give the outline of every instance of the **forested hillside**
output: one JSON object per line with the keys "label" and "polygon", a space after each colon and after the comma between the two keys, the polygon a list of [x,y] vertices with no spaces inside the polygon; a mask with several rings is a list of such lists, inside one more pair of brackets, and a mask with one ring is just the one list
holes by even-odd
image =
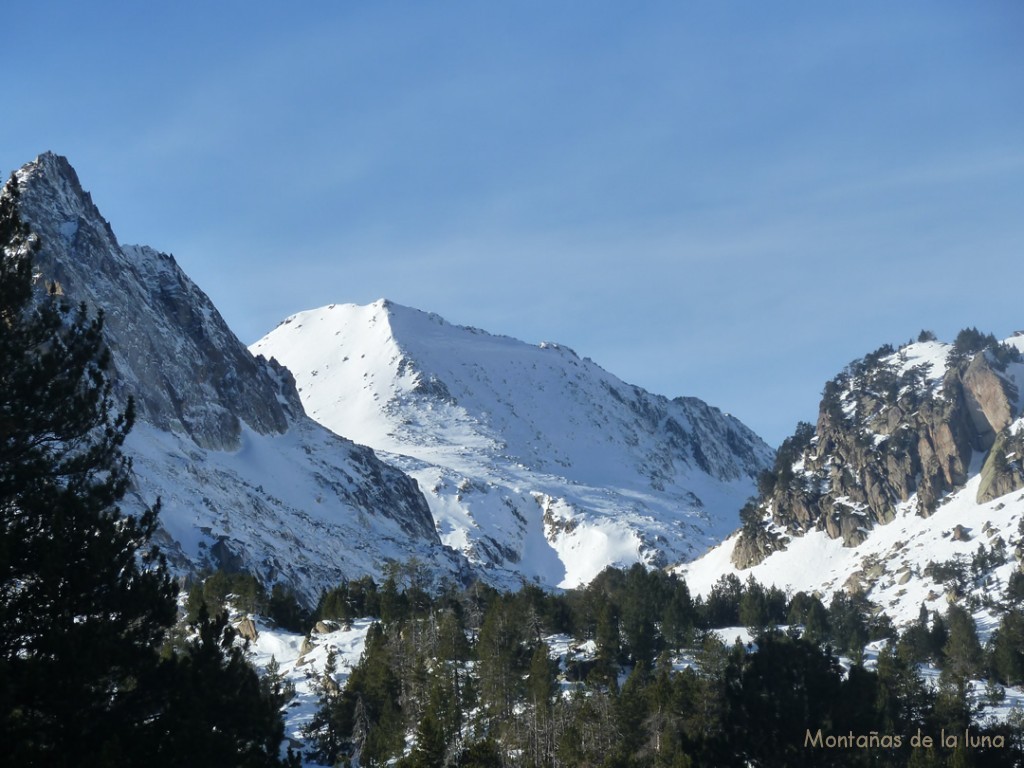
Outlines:
{"label": "forested hillside", "polygon": [[[683,579],[636,565],[628,570],[607,569],[587,587],[557,595],[532,587],[506,594],[481,585],[429,595],[414,569],[396,569],[381,586],[365,579],[325,592],[297,657],[277,667],[306,688],[308,700],[289,730],[306,744],[306,756],[319,764],[430,766],[793,766],[1016,765],[1024,756],[1021,734],[1024,673],[1024,590],[1018,585],[999,625],[983,645],[969,614],[954,605],[943,615],[925,613],[902,633],[873,613],[867,601],[840,593],[827,605],[807,593],[791,596],[724,576],[706,598],[692,598]],[[917,733],[933,737],[932,748],[911,742]],[[349,637],[361,637],[362,651],[353,657]],[[942,733],[957,735],[958,745],[938,743]],[[264,638],[259,647],[284,647]]]}

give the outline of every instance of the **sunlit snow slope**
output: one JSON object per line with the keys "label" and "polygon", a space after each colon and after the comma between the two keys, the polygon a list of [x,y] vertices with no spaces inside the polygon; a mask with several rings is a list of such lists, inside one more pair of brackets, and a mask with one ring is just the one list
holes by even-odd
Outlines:
{"label": "sunlit snow slope", "polygon": [[548,343],[533,346],[517,340],[447,323],[441,317],[381,300],[367,306],[339,304],[293,315],[249,349],[254,353],[277,359],[293,373],[306,412],[329,429],[373,448],[416,479],[427,498],[442,540],[501,579],[501,572],[552,586],[572,586],[589,580],[607,565],[640,562],[654,565],[692,558],[735,528],[738,508],[753,492],[756,473],[770,462],[774,453],[741,422],[693,398],[669,400],[624,383],[566,347]]}

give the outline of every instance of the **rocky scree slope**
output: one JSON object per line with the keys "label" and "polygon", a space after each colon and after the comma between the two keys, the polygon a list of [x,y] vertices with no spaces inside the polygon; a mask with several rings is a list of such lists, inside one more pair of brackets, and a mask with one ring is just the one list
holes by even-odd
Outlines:
{"label": "rocky scree slope", "polygon": [[138,508],[162,498],[160,543],[176,568],[185,571],[217,567],[249,570],[270,582],[283,581],[311,600],[346,576],[379,575],[386,561],[418,558],[441,573],[456,574],[465,564],[440,545],[426,501],[408,476],[378,460],[372,451],[330,433],[305,416],[291,376],[281,367],[252,356],[226,325],[206,295],[179,268],[172,257],[143,246],[121,246],[66,159],[48,152],[17,172],[22,215],[41,242],[36,261],[40,285],[104,314],[105,339],[111,351],[115,393],[123,405],[133,396],[139,418],[126,446],[134,462],[136,483],[126,505]]}
{"label": "rocky scree slope", "polygon": [[424,491],[443,542],[460,551],[498,583],[525,579],[563,588],[586,582],[608,565],[663,565],[698,555],[735,527],[737,510],[754,489],[754,477],[772,462],[773,451],[739,421],[694,398],[667,399],[627,384],[561,344],[534,345],[447,322],[439,316],[381,300],[370,305],[338,304],[294,315],[250,348],[255,353],[278,360],[292,372],[308,414],[332,430],[371,447],[415,478]]}

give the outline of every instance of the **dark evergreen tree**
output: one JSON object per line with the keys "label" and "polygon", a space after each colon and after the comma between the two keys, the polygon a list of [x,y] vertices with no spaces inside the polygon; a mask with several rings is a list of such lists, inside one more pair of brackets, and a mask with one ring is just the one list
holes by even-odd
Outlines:
{"label": "dark evergreen tree", "polygon": [[113,407],[106,371],[109,360],[101,338],[102,317],[90,318],[84,306],[73,309],[52,292],[42,296],[33,289],[32,255],[36,245],[17,214],[17,185],[11,181],[0,198],[0,742],[6,759],[17,765],[97,765],[104,755],[130,754],[138,749],[138,734],[154,713],[138,684],[153,677],[159,659],[155,650],[176,613],[171,587],[161,568],[141,568],[139,560],[160,565],[152,552],[143,552],[157,522],[155,509],[135,518],[120,515],[115,505],[127,488],[130,464],[120,449],[133,420],[131,405],[120,415]]}
{"label": "dark evergreen tree", "polygon": [[[356,753],[367,764],[385,760],[398,754],[404,741],[404,720],[401,702],[402,681],[396,671],[398,665],[386,631],[377,623],[368,630],[363,655],[359,663],[352,671],[340,696],[330,697],[323,714],[334,729],[341,743],[339,750]],[[362,721],[356,716],[362,707]],[[356,743],[357,731],[362,744]]]}
{"label": "dark evergreen tree", "polygon": [[624,641],[624,647],[633,663],[651,666],[661,646],[661,639],[658,635],[656,624],[659,609],[663,607],[667,599],[667,593],[657,574],[649,573],[642,564],[636,563],[629,569],[621,600],[621,628]]}
{"label": "dark evergreen tree", "polygon": [[[184,651],[167,660],[162,671],[166,679],[162,687],[170,693],[161,720],[158,754],[153,764],[169,766],[189,765],[197,768],[229,766],[243,766],[247,768],[271,768],[282,764],[277,755],[284,735],[280,711],[284,690],[269,692],[246,659],[243,648],[236,643],[236,632],[230,627],[226,612],[211,618],[202,610],[197,625],[197,637],[188,643]],[[288,763],[298,765],[297,759],[291,758]]]}
{"label": "dark evergreen tree", "polygon": [[295,632],[305,631],[310,624],[310,614],[300,603],[294,591],[281,584],[275,584],[267,601],[267,615],[282,628]]}
{"label": "dark evergreen tree", "polygon": [[756,632],[767,627],[769,620],[769,609],[766,591],[751,575],[747,580],[744,590],[739,602],[738,613],[740,624],[752,629]]}
{"label": "dark evergreen tree", "polygon": [[520,695],[529,655],[525,653],[526,627],[513,609],[514,601],[496,600],[489,605],[482,624],[476,648],[481,703],[492,716],[505,719],[509,718]]}
{"label": "dark evergreen tree", "polygon": [[933,704],[931,692],[924,685],[913,663],[895,653],[891,646],[887,645],[879,652],[876,670],[878,686],[875,708],[878,714],[881,733],[911,734],[926,726],[926,721]]}
{"label": "dark evergreen tree", "polygon": [[937,661],[941,661],[943,650],[948,639],[948,628],[945,619],[936,611],[932,612],[931,628],[929,632],[929,638],[930,658]]}
{"label": "dark evergreen tree", "polygon": [[272,655],[260,681],[260,686],[264,697],[276,706],[278,710],[286,706],[294,697],[296,692],[295,687],[285,676],[282,672],[275,656]]}
{"label": "dark evergreen tree", "polygon": [[947,611],[946,620],[949,634],[943,649],[942,671],[943,677],[959,683],[978,676],[983,666],[983,654],[973,618],[965,609],[953,603]]}
{"label": "dark evergreen tree", "polygon": [[713,586],[704,605],[704,628],[719,628],[739,625],[739,603],[743,593],[743,584],[735,574],[725,574]]}
{"label": "dark evergreen tree", "polygon": [[617,687],[617,679],[620,667],[621,637],[618,614],[614,605],[607,603],[602,608],[599,615],[595,635],[596,657],[594,666],[589,676],[589,680],[613,688]]}
{"label": "dark evergreen tree", "polygon": [[829,634],[828,617],[828,612],[821,600],[816,596],[800,592],[795,595],[790,603],[787,619],[789,624],[798,624],[803,626],[802,636],[809,641],[818,644],[823,643]]}
{"label": "dark evergreen tree", "polygon": [[435,677],[432,681],[426,703],[416,729],[416,743],[409,761],[410,768],[433,768],[444,765],[446,757],[458,736],[457,725],[460,719],[457,713],[459,704],[454,695],[454,691],[447,677]]}
{"label": "dark evergreen tree", "polygon": [[693,639],[696,614],[694,603],[685,580],[678,578],[673,578],[671,590],[662,610],[661,628],[664,641],[670,649],[678,650],[691,643]]}
{"label": "dark evergreen tree", "polygon": [[334,764],[347,744],[347,737],[351,729],[350,719],[344,716],[348,713],[342,711],[340,705],[340,689],[335,678],[337,671],[336,651],[332,647],[328,652],[323,673],[314,681],[313,687],[318,699],[318,706],[311,719],[305,728],[304,735],[312,747],[311,753],[319,761],[329,765]]}
{"label": "dark evergreen tree", "polygon": [[922,663],[934,657],[934,648],[929,623],[928,612],[923,603],[917,621],[906,629],[900,637],[897,646],[897,652],[904,661],[914,664]]}
{"label": "dark evergreen tree", "polygon": [[1024,611],[1013,609],[1005,614],[991,639],[990,666],[997,680],[1006,685],[1020,685],[1024,680]]}
{"label": "dark evergreen tree", "polygon": [[850,595],[843,591],[838,591],[834,595],[829,607],[829,625],[831,629],[831,639],[836,649],[850,655],[855,660],[862,658],[864,646],[870,640],[865,615],[867,611],[866,599],[861,595]]}
{"label": "dark evergreen tree", "polygon": [[726,672],[726,714],[722,757],[717,765],[813,766],[834,764],[822,752],[803,748],[806,730],[814,733],[820,728],[828,734],[835,724],[834,709],[842,691],[842,679],[837,661],[812,643],[776,632],[770,632],[757,637],[757,651],[751,654],[735,647]]}
{"label": "dark evergreen tree", "polygon": [[539,710],[546,710],[558,691],[556,677],[558,669],[557,663],[550,658],[550,649],[547,644],[543,642],[536,647],[531,659],[526,682],[526,691],[528,700],[531,705]]}

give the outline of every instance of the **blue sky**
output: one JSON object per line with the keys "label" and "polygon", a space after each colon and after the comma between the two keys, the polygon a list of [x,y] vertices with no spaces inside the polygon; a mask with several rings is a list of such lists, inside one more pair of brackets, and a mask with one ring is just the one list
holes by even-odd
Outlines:
{"label": "blue sky", "polygon": [[665,395],[695,395],[734,413],[775,445],[802,419],[814,420],[822,385],[846,363],[886,342],[901,343],[926,327],[948,339],[967,324],[1004,336],[1024,327],[1021,276],[1024,235],[1024,6],[1017,2],[696,3],[408,2],[211,3],[43,2],[4,5],[5,110],[0,123],[0,169],[4,174],[48,149],[67,156],[121,240],[171,252],[248,344],[293,312],[335,302],[366,303],[382,296],[498,333],[567,344],[625,380]]}

